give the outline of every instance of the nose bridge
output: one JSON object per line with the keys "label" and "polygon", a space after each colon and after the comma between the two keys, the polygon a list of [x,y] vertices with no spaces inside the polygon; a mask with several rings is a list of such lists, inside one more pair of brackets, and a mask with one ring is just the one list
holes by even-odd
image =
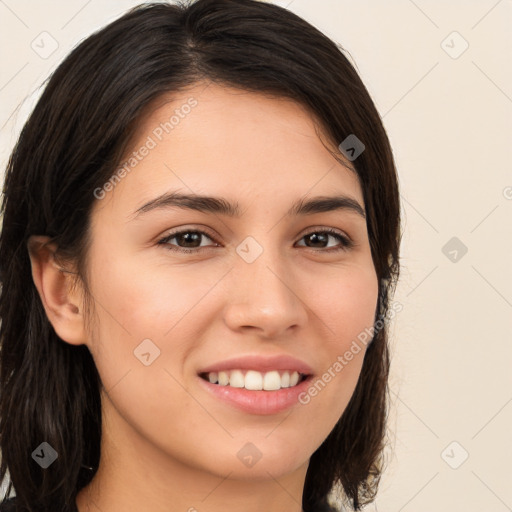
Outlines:
{"label": "nose bridge", "polygon": [[294,285],[291,270],[284,256],[279,250],[278,244],[270,244],[271,234],[267,233],[265,237],[265,242],[261,243],[254,237],[248,236],[236,248],[236,255],[234,263],[233,276],[235,283],[235,289],[228,300],[229,304],[226,319],[232,328],[249,327],[255,327],[265,331],[268,336],[274,336],[294,325],[303,324],[306,314],[304,306],[297,296]]}

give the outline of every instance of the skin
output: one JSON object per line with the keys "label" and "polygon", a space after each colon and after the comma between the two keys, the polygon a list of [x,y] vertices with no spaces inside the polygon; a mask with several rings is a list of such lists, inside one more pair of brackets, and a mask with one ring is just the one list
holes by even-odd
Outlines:
{"label": "skin", "polygon": [[[361,350],[306,406],[298,403],[282,413],[265,416],[245,413],[211,396],[199,385],[198,369],[233,356],[290,354],[309,363],[318,378],[348,349],[359,333],[373,325],[378,289],[364,218],[351,210],[338,210],[288,218],[284,213],[300,198],[340,193],[352,197],[364,208],[362,192],[354,171],[333,158],[310,113],[295,102],[201,82],[188,90],[158,102],[141,121],[131,150],[139,149],[160,123],[167,120],[192,96],[198,103],[103,199],[95,201],[91,226],[92,241],[86,262],[95,315],[87,325],[81,290],[72,286],[72,275],[62,271],[53,254],[54,245],[41,246],[44,237],[32,237],[29,246],[34,280],[51,323],[64,342],[89,346],[102,380],[103,440],[100,466],[91,484],[77,495],[79,512],[131,510],[158,512],[181,511],[217,512],[229,507],[248,512],[299,512],[309,458],[329,434],[346,407],[357,383],[365,351]],[[225,197],[240,204],[243,213],[240,218],[176,208],[154,210],[135,217],[133,212],[162,193],[176,190]],[[182,238],[158,244],[174,228],[207,229],[215,238],[201,237],[201,250],[194,254],[174,252],[167,247],[188,247]],[[353,248],[331,252],[342,243],[332,236],[315,246],[306,235],[327,228],[333,228],[353,240]],[[254,238],[264,250],[250,265],[235,250],[248,235]],[[160,356],[146,367],[133,352],[148,337],[160,349]],[[250,441],[263,454],[252,468],[242,464],[236,453]]]}

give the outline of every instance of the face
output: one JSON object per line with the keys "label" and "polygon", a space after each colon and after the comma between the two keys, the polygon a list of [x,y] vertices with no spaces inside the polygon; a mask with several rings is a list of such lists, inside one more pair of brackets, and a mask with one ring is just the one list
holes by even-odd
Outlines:
{"label": "face", "polygon": [[[194,470],[241,479],[284,475],[305,466],[340,418],[354,390],[364,358],[364,347],[348,361],[344,356],[360,333],[373,326],[378,288],[367,232],[362,192],[354,171],[338,162],[324,146],[307,111],[294,102],[214,85],[198,84],[187,91],[161,101],[142,120],[127,159],[129,164],[97,194],[91,225],[92,242],[88,257],[89,286],[94,302],[95,313],[87,343],[101,376],[103,409],[114,436],[169,465],[176,461]],[[320,197],[342,199],[329,207],[301,209],[296,206]],[[177,199],[176,194],[223,198],[221,202]],[[235,211],[219,208],[229,203]]]}

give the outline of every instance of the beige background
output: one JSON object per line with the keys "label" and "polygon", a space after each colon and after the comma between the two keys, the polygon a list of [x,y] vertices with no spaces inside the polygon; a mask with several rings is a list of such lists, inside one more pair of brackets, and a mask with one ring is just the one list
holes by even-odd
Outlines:
{"label": "beige background", "polygon": [[[395,319],[392,334],[392,405],[387,468],[376,503],[365,510],[384,512],[503,512],[512,510],[512,442],[510,436],[512,421],[512,280],[510,268],[512,240],[512,1],[370,0],[356,2],[345,0],[288,0],[277,2],[305,18],[343,46],[351,55],[382,116],[395,153],[400,178],[403,209],[402,279],[395,298],[404,308]],[[1,0],[0,154],[2,171],[21,127],[39,92],[38,87],[77,42],[139,2],[84,0],[41,2],[25,0]],[[52,46],[52,37],[59,47],[45,59],[31,48],[32,40],[48,53]]]}

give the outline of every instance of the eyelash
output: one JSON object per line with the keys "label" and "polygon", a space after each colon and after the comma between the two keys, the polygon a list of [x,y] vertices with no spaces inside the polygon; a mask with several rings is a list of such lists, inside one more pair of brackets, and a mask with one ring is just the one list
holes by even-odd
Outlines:
{"label": "eyelash", "polygon": [[[169,244],[169,241],[178,236],[187,233],[197,233],[205,236],[214,242],[217,243],[214,238],[208,233],[204,231],[195,229],[187,229],[179,231],[171,233],[158,241],[158,245],[168,245],[167,249],[174,252],[179,252],[188,254],[195,253],[205,249],[209,249],[213,247],[201,247],[188,249],[179,247],[174,247]],[[317,249],[305,247],[315,252],[322,252],[335,253],[339,251],[346,251],[352,248],[354,244],[352,240],[333,229],[329,228],[311,231],[303,235],[300,239],[312,234],[329,234],[341,242],[339,247],[324,249]]]}

